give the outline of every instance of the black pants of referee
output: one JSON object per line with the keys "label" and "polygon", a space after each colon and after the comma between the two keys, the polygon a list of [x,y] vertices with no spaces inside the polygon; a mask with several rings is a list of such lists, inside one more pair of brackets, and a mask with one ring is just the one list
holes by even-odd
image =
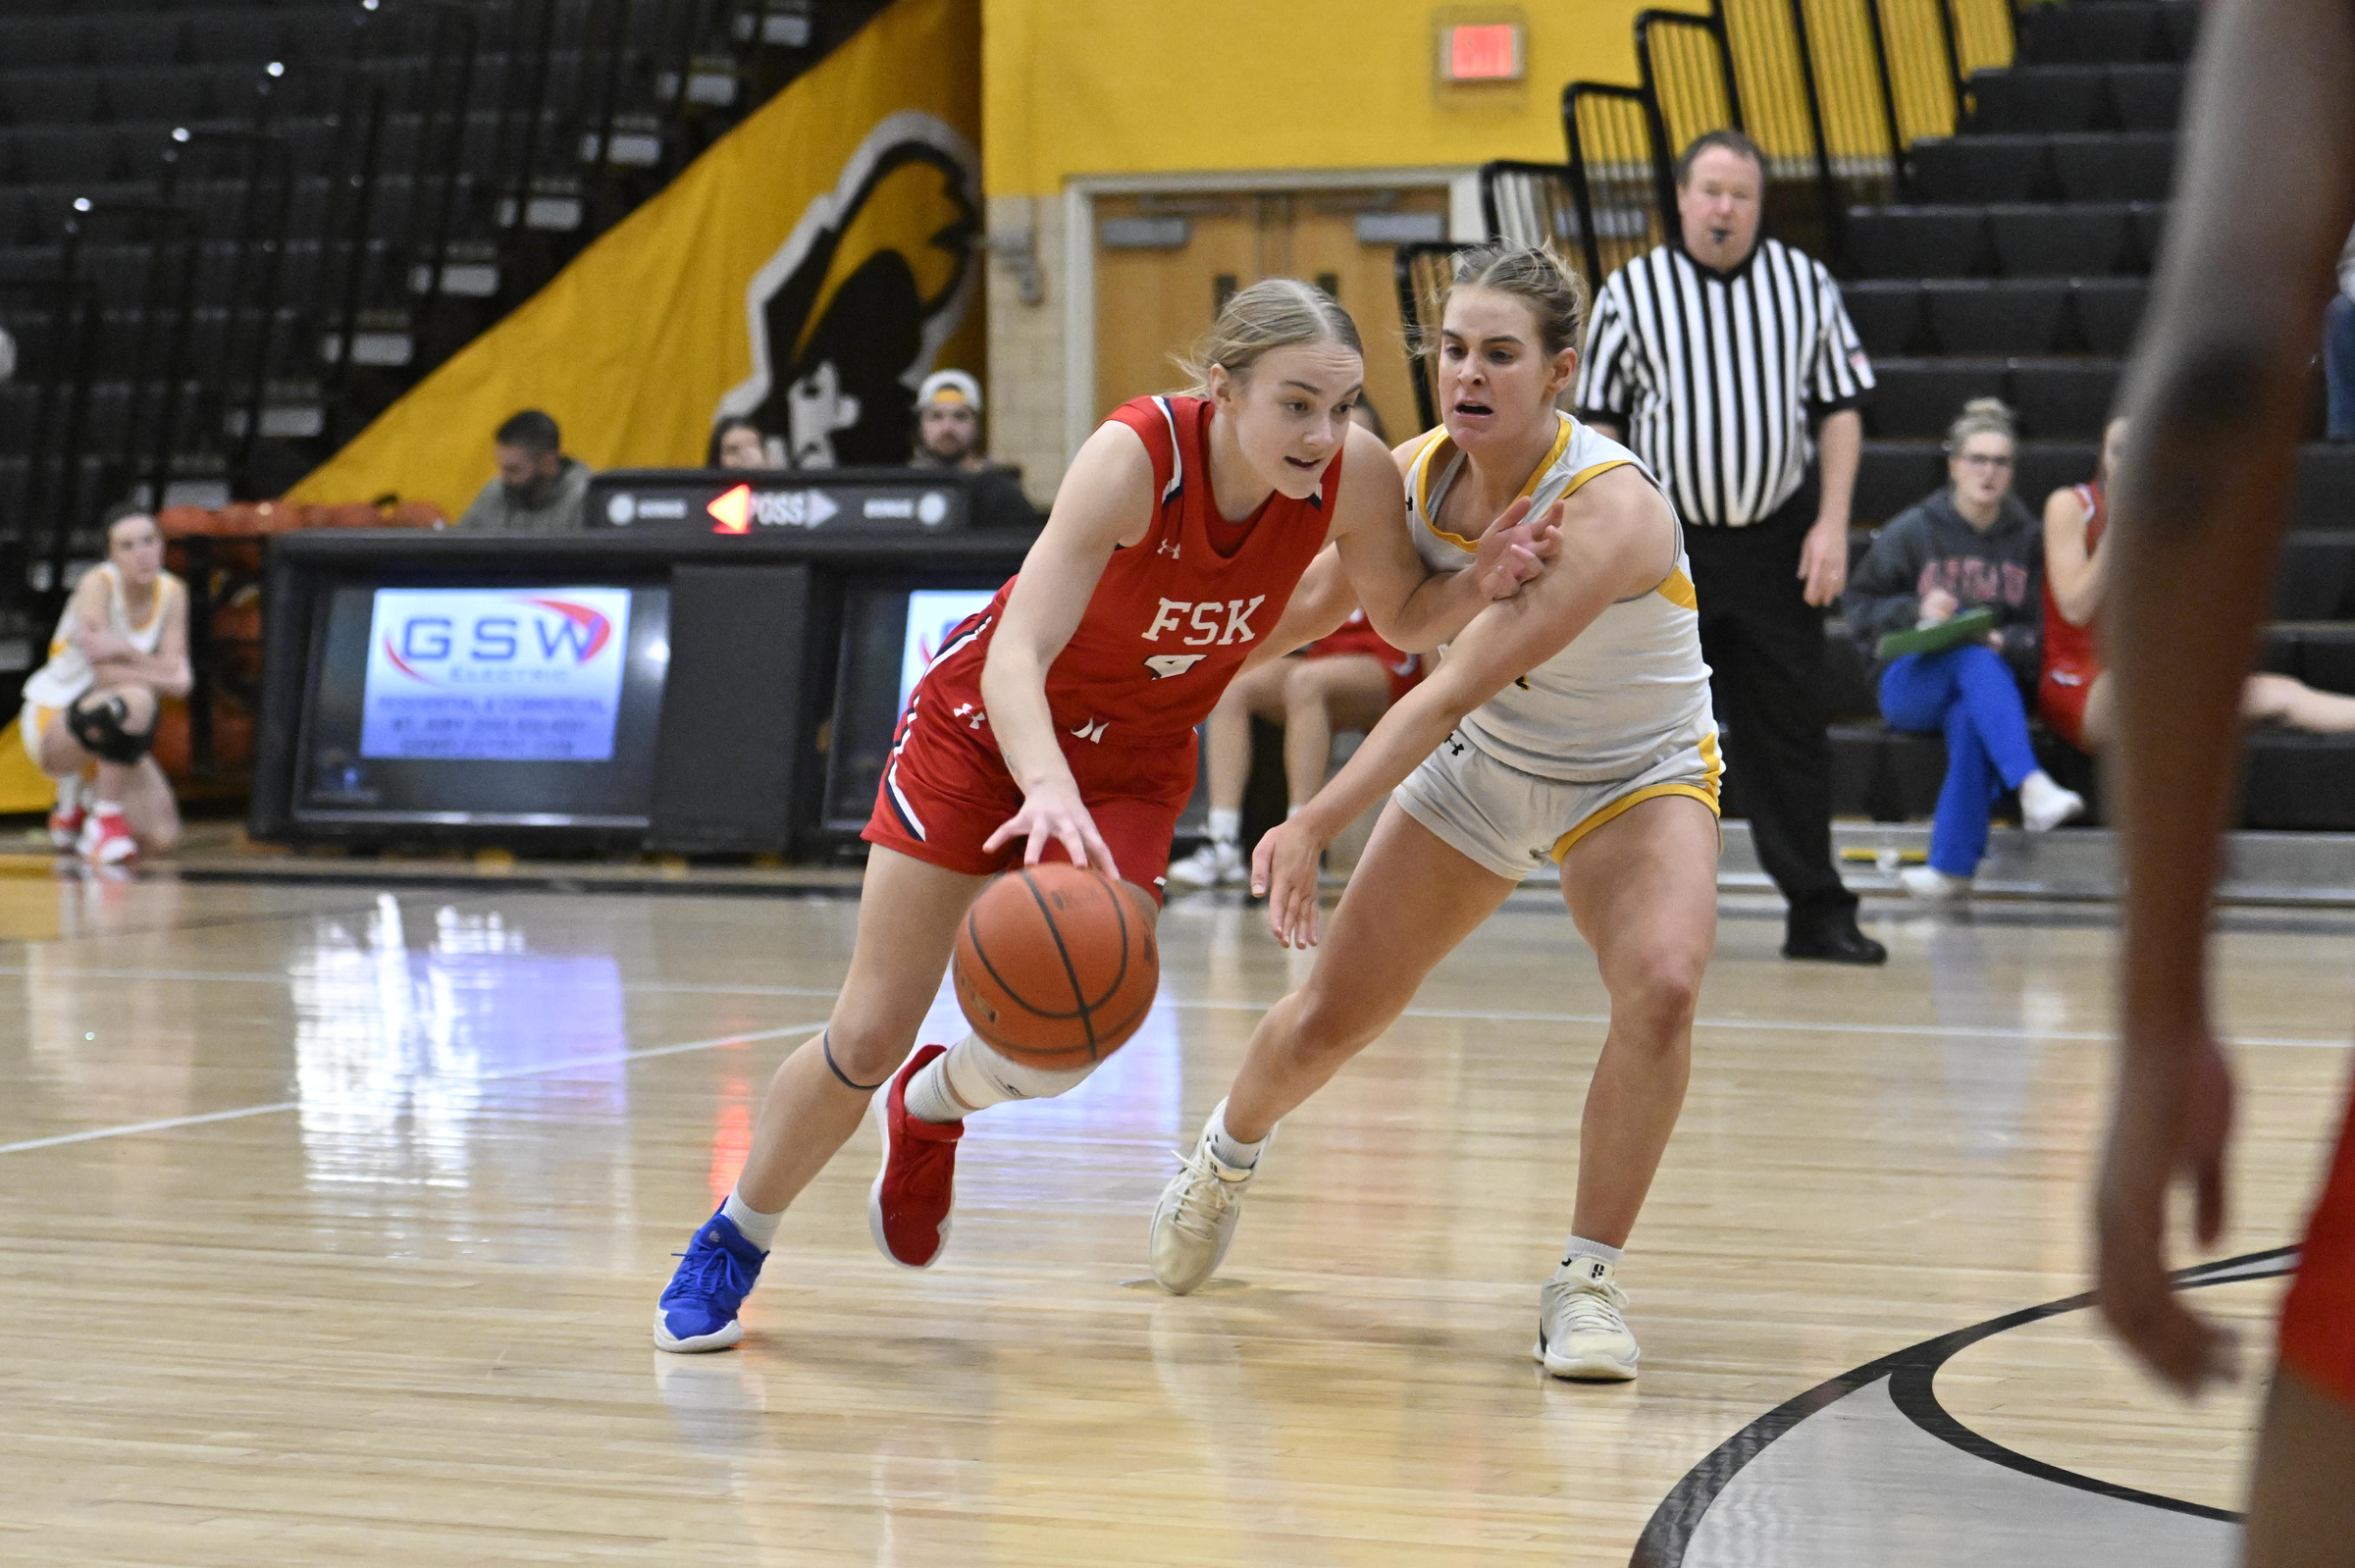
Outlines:
{"label": "black pants of referee", "polygon": [[1749,818],[1757,859],[1786,898],[1793,932],[1853,917],[1858,901],[1841,881],[1831,856],[1831,759],[1821,689],[1825,611],[1805,602],[1805,583],[1798,575],[1802,544],[1816,515],[1817,494],[1810,484],[1769,517],[1740,529],[1688,525],[1685,532],[1698,601],[1702,653],[1711,668],[1714,714],[1726,732],[1728,803]]}

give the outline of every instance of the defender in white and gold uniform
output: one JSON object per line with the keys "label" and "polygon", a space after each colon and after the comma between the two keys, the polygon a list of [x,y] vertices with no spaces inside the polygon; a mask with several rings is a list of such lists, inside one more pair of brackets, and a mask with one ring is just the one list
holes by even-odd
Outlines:
{"label": "defender in white and gold uniform", "polygon": [[[1463,566],[1491,517],[1514,523],[1532,507],[1558,524],[1558,556],[1514,599],[1488,607],[1453,641],[1435,672],[1388,710],[1344,768],[1256,850],[1251,880],[1268,895],[1270,928],[1288,946],[1316,942],[1318,854],[1334,833],[1393,789],[1305,985],[1267,1013],[1232,1087],[1157,1206],[1150,1242],[1156,1279],[1180,1293],[1206,1281],[1232,1239],[1242,1198],[1273,1127],[1404,1013],[1426,975],[1540,866],[1558,862],[1564,899],[1611,995],[1611,1023],[1579,1128],[1576,1207],[1563,1264],[1541,1289],[1536,1357],[1557,1378],[1621,1382],[1637,1376],[1639,1353],[1616,1278],[1620,1257],[1683,1104],[1697,993],[1714,942],[1720,760],[1680,521],[1657,483],[1629,450],[1557,413],[1553,402],[1574,377],[1584,305],[1577,281],[1550,252],[1490,244],[1459,256],[1435,369],[1444,428],[1398,448],[1412,548],[1429,567]],[[1375,1269],[1384,1236],[1366,1238]]]}
{"label": "defender in white and gold uniform", "polygon": [[49,646],[47,660],[25,683],[19,732],[29,758],[55,781],[59,797],[49,822],[53,842],[102,865],[176,846],[182,829],[169,782],[150,753],[162,699],[185,695],[192,683],[186,649],[187,598],[184,583],[162,567],[163,542],[153,517],[126,507],[107,522],[108,559],[88,571],[76,587]]}
{"label": "defender in white and gold uniform", "polygon": [[[1557,864],[1587,835],[1646,799],[1684,794],[1717,811],[1722,765],[1699,638],[1697,603],[1678,526],[1674,567],[1654,588],[1610,604],[1563,649],[1481,704],[1397,790],[1399,806],[1447,844],[1500,876],[1521,880],[1549,861]],[[1409,467],[1409,524],[1417,550],[1435,570],[1457,570],[1478,547],[1435,523],[1467,462],[1442,428],[1425,437]],[[1559,431],[1547,459],[1524,493],[1540,510],[1574,495],[1590,481],[1617,467],[1632,467],[1657,490],[1657,482],[1628,448],[1558,412]]]}

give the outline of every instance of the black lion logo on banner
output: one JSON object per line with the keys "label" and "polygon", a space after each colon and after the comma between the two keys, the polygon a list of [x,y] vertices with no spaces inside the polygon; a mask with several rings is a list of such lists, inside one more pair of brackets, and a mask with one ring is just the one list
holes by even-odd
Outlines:
{"label": "black lion logo on banner", "polygon": [[911,452],[914,391],[964,318],[981,225],[973,152],[952,129],[931,115],[905,111],[882,120],[848,161],[836,188],[813,201],[780,250],[754,279],[749,291],[754,374],[722,399],[719,414],[749,416],[766,432],[783,435],[794,467],[904,463]]}

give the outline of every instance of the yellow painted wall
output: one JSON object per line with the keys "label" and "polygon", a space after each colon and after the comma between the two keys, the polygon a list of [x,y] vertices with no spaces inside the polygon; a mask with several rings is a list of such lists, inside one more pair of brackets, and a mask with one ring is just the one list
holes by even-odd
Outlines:
{"label": "yellow painted wall", "polygon": [[[1052,194],[1072,176],[1217,171],[1473,166],[1497,158],[1558,161],[1565,154],[1558,111],[1561,87],[1576,78],[1634,83],[1633,23],[1640,0],[1548,0],[1518,6],[1410,4],[1392,0],[983,0],[984,179],[992,196]],[[1463,23],[1520,18],[1527,29],[1526,76],[1519,84],[1445,85],[1436,80],[1436,31],[1441,16]]]}

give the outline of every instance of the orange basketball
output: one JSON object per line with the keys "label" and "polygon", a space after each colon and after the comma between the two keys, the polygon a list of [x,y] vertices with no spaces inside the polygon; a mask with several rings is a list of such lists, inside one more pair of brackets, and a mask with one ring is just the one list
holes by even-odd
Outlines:
{"label": "orange basketball", "polygon": [[1057,862],[1007,872],[989,885],[969,910],[957,941],[953,970],[956,993],[977,1035],[1008,1057],[1031,1067],[1057,1071],[1082,1067],[1112,1054],[1141,1026],[1157,991],[1159,964],[1152,914],[1134,893],[1101,873]]}

